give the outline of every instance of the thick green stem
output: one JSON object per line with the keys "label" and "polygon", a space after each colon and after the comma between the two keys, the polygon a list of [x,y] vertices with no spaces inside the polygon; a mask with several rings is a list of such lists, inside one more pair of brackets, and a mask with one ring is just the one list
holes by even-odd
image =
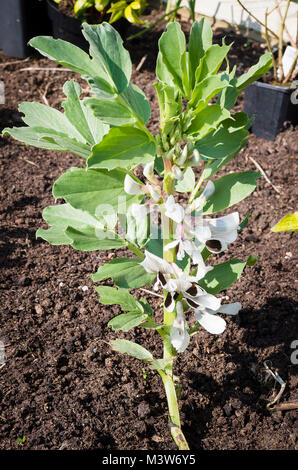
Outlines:
{"label": "thick green stem", "polygon": [[[168,333],[164,338],[164,345],[163,358],[167,360],[168,363],[165,370],[158,370],[163,382],[167,399],[170,421],[171,436],[180,450],[189,450],[189,447],[181,429],[179,410],[177,397],[173,374],[173,365],[176,355],[171,344],[170,337]],[[164,208],[161,206],[162,237],[163,235],[163,255],[164,259],[171,263],[175,262],[176,256],[176,247],[165,251],[165,247],[174,237],[174,231],[175,225],[172,219],[166,217]],[[174,180],[171,174],[171,164],[169,160],[164,159],[165,174],[164,175],[164,190],[168,195],[172,195],[174,192]],[[176,316],[175,312],[168,312],[164,307],[164,325],[170,328]],[[168,293],[164,290],[164,299]]]}
{"label": "thick green stem", "polygon": [[181,426],[180,419],[179,411],[176,392],[175,386],[173,380],[168,374],[161,370],[158,371],[162,379],[164,386],[166,394],[168,404],[170,421],[174,424],[179,427]]}
{"label": "thick green stem", "polygon": [[163,382],[165,390],[168,405],[170,421],[170,425],[171,433],[172,437],[176,444],[179,450],[189,450],[189,447],[185,437],[182,432],[181,427],[180,419],[179,410],[176,391],[174,382],[172,377],[163,371],[162,370],[158,370]]}

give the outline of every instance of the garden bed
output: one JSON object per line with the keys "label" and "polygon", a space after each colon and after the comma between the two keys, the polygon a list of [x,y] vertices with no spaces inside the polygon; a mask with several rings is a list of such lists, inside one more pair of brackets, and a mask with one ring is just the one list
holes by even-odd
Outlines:
{"label": "garden bed", "polygon": [[[0,340],[5,343],[6,363],[0,370],[0,449],[175,449],[168,428],[166,402],[160,379],[152,370],[141,368],[138,360],[112,352],[106,342],[116,336],[106,323],[121,309],[100,305],[90,277],[103,262],[121,255],[121,251],[82,253],[67,247],[54,247],[34,237],[37,228],[43,224],[41,215],[43,208],[54,203],[51,191],[52,184],[64,170],[81,164],[75,156],[23,146],[10,138],[0,138],[1,170],[1,291]],[[252,136],[249,143],[229,165],[226,171],[256,169],[251,157],[260,164],[279,193],[262,177],[255,193],[236,207],[242,218],[251,213],[250,223],[230,248],[233,257],[244,259],[252,253],[261,259],[253,268],[247,268],[244,277],[225,293],[230,302],[241,301],[243,307],[237,319],[228,319],[229,326],[221,336],[213,336],[203,329],[177,361],[177,372],[181,377],[183,388],[180,404],[183,430],[192,450],[209,449],[294,449],[297,441],[297,411],[267,411],[266,405],[279,389],[261,384],[252,369],[262,366],[265,359],[287,383],[281,402],[297,400],[297,366],[291,363],[291,342],[297,339],[294,268],[297,264],[294,233],[272,233],[270,229],[282,216],[295,210],[295,179],[294,158],[297,153],[297,131],[288,125],[273,143]],[[0,79],[5,81],[6,103],[0,107],[1,127],[20,125],[21,121],[17,108],[22,101],[48,102],[52,106],[58,106],[63,99],[62,83],[76,75],[70,72],[35,70],[21,70],[28,67],[41,68],[58,66],[47,59],[32,58],[17,62],[0,54]],[[132,80],[145,92],[151,103],[152,113],[149,125],[152,132],[157,132],[158,114],[157,100],[153,86],[157,41],[165,24],[160,28],[126,45],[130,51],[134,67]],[[263,50],[260,45],[233,33],[227,35],[227,43],[235,41],[229,55],[231,65],[237,64],[239,73],[256,63]],[[159,354],[162,346],[149,331],[141,332],[137,329],[124,335],[128,339],[133,339]],[[154,308],[156,301],[151,295],[142,293]],[[244,100],[241,95],[236,110],[242,110]],[[131,26],[128,34],[136,32],[139,27]],[[218,31],[217,40],[221,41],[222,32]],[[17,441],[25,436],[24,444]],[[225,261],[225,254],[217,257]]]}

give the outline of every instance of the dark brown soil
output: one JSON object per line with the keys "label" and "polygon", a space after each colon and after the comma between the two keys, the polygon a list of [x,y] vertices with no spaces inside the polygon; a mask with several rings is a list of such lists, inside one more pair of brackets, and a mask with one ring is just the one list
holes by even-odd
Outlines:
{"label": "dark brown soil", "polygon": [[[6,363],[0,370],[0,449],[176,449],[169,432],[165,395],[159,377],[136,360],[112,352],[106,342],[116,336],[106,325],[119,310],[117,306],[107,307],[100,304],[89,275],[105,262],[118,255],[114,252],[82,253],[67,247],[55,247],[35,238],[35,232],[42,223],[42,210],[55,202],[51,193],[52,182],[70,167],[81,163],[72,155],[26,147],[9,138],[0,138],[1,166],[1,291],[0,340],[5,343]],[[297,400],[297,366],[291,363],[291,342],[298,339],[294,271],[297,265],[294,233],[272,233],[270,229],[282,216],[295,210],[295,157],[297,153],[297,131],[287,124],[274,143],[251,137],[248,145],[223,172],[255,169],[251,156],[261,165],[274,185],[280,189],[279,194],[262,178],[254,194],[238,206],[241,216],[251,213],[250,223],[229,250],[229,257],[246,258],[251,252],[262,260],[251,268],[247,268],[241,280],[225,293],[229,301],[241,301],[244,306],[237,319],[227,319],[228,327],[222,336],[212,336],[202,329],[176,363],[176,374],[180,375],[183,388],[180,404],[183,429],[193,451],[201,449],[294,449],[297,442],[297,415],[295,411],[269,412],[265,406],[279,389],[278,384],[266,386],[253,371],[254,367],[261,368],[265,359],[287,383],[281,402]],[[22,101],[47,100],[53,106],[58,106],[62,99],[62,83],[75,75],[69,72],[21,71],[25,67],[48,67],[57,65],[45,59],[31,59],[18,62],[0,55],[0,79],[5,81],[6,103],[0,107],[1,127],[22,124],[17,108]],[[150,130],[156,132],[158,123],[157,102],[153,86],[157,40],[165,24],[159,29],[128,45],[134,65],[133,81],[139,85],[150,99],[152,107]],[[235,41],[230,54],[231,64],[236,63],[240,73],[256,61],[264,49],[253,41],[246,47],[246,38],[230,33],[226,41]],[[137,329],[122,336],[142,344],[158,356],[161,351],[161,344],[154,334]],[[140,70],[135,70],[145,55],[145,61]],[[136,26],[131,26],[128,34],[138,31]],[[241,96],[236,109],[243,109]],[[148,301],[155,307],[155,300],[147,296]],[[17,441],[25,435],[24,445]],[[218,41],[223,36],[219,30]]]}

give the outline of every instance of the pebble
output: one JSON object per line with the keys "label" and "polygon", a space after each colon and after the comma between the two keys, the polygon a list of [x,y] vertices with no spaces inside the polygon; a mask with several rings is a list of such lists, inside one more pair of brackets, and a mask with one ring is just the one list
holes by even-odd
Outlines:
{"label": "pebble", "polygon": [[149,415],[150,413],[150,407],[148,403],[144,401],[143,401],[139,404],[138,408],[137,413],[138,411],[138,416],[141,418],[143,418]]}
{"label": "pebble", "polygon": [[35,305],[35,312],[38,314],[36,315],[41,315],[39,316],[43,315],[43,310],[40,304],[36,304],[38,305]]}
{"label": "pebble", "polygon": [[229,405],[228,403],[224,405],[223,408],[224,411],[226,415],[227,416],[229,417],[230,416],[232,412],[232,408],[230,404]]}

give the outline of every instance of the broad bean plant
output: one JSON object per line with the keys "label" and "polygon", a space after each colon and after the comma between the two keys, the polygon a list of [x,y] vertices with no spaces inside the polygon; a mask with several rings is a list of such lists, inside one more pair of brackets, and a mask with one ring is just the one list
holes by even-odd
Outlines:
{"label": "broad bean plant", "polygon": [[[234,259],[219,264],[216,254],[227,250],[247,223],[249,215],[241,221],[233,206],[251,194],[256,187],[259,174],[253,171],[233,172],[217,178],[216,173],[232,160],[247,141],[250,123],[245,112],[230,112],[239,94],[245,87],[264,74],[272,65],[271,54],[266,54],[242,76],[235,77],[236,66],[231,71],[227,55],[232,45],[212,43],[212,31],[209,23],[204,19],[192,25],[188,45],[178,22],[171,22],[160,38],[156,69],[157,81],[155,85],[160,111],[160,128],[154,136],[146,126],[150,117],[150,105],[144,93],[131,81],[132,65],[129,54],[116,30],[108,22],[98,26],[83,24],[83,34],[90,45],[90,55],[70,43],[43,36],[33,38],[29,43],[42,54],[77,73],[89,83],[90,95],[80,100],[81,88],[75,80],[68,80],[63,87],[65,99],[62,104],[64,112],[36,102],[23,102],[20,107],[26,127],[5,128],[3,132],[26,144],[45,149],[74,153],[86,162],[85,167],[69,168],[53,185],[53,196],[66,202],[45,208],[42,216],[51,228],[37,230],[37,236],[54,245],[69,245],[78,250],[86,251],[128,249],[128,257],[118,257],[99,267],[91,279],[102,283],[96,287],[103,305],[119,305],[123,312],[111,319],[108,325],[115,331],[127,332],[133,328],[154,330],[163,343],[163,357],[156,357],[141,345],[127,339],[117,338],[109,342],[113,350],[135,357],[160,374],[167,397],[171,435],[180,450],[189,448],[181,427],[178,403],[179,378],[173,373],[174,360],[186,350],[192,337],[202,328],[211,334],[220,334],[227,328],[224,316],[237,314],[242,306],[238,300],[230,304],[224,304],[219,294],[239,279],[246,265],[253,265],[256,259],[252,256],[245,260]],[[160,303],[155,312],[144,296],[144,285],[147,299],[157,299]],[[163,320],[158,322],[156,314],[162,308]],[[140,288],[142,293],[136,297],[129,292]],[[230,209],[228,214],[215,216],[226,209]]]}

